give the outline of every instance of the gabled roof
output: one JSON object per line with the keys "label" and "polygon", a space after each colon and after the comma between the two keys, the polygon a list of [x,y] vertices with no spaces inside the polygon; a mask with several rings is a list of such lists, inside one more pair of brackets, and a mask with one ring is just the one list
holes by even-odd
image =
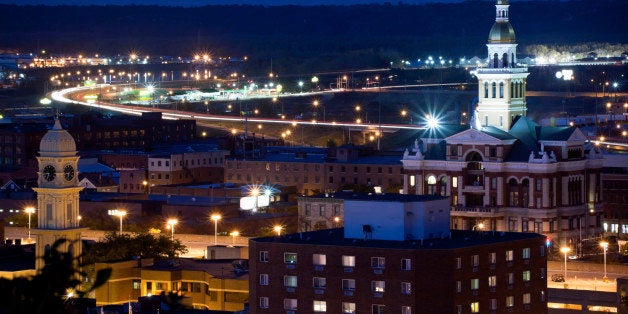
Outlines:
{"label": "gabled roof", "polygon": [[572,136],[578,129],[575,127],[542,127],[541,129],[540,136],[539,140],[552,141],[568,141]]}
{"label": "gabled roof", "polygon": [[419,134],[419,138],[424,139],[444,139],[468,129],[469,129],[469,125],[460,125],[444,124],[446,125],[441,125],[435,128],[429,128],[422,130]]}

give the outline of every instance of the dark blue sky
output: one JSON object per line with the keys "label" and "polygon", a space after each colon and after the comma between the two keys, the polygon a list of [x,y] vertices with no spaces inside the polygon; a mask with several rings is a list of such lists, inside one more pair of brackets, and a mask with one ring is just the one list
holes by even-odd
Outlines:
{"label": "dark blue sky", "polygon": [[[307,0],[0,0],[0,4],[38,5],[109,5],[126,5],[130,4],[145,5],[182,6],[188,7],[193,6],[236,4],[287,5],[319,5],[323,4],[332,5],[347,5],[358,4],[381,3],[389,2],[393,4],[398,4],[400,0]],[[433,2],[444,2],[451,3],[460,2],[464,0],[404,0],[400,2],[408,4],[421,4]]]}

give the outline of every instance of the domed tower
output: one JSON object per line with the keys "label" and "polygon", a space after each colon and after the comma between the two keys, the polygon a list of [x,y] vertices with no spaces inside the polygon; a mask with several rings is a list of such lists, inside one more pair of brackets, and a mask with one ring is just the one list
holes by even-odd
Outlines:
{"label": "domed tower", "polygon": [[78,184],[77,173],[77,165],[79,158],[76,154],[76,145],[72,136],[61,127],[59,120],[55,119],[54,126],[43,137],[40,143],[38,162],[38,188],[33,188],[37,194],[38,206],[38,228],[33,232],[36,236],[36,269],[40,270],[44,265],[43,256],[56,240],[63,238],[69,240],[59,250],[66,252],[70,251],[75,257],[80,255],[82,251],[81,238],[81,233],[83,229],[79,227],[79,193],[82,189]]}
{"label": "domed tower", "polygon": [[490,31],[487,45],[488,51],[488,66],[477,70],[476,75],[478,79],[478,105],[476,119],[484,126],[495,126],[507,132],[512,125],[513,119],[517,116],[525,116],[527,109],[525,97],[526,79],[529,74],[527,68],[517,66],[515,32],[509,21],[509,5],[508,0],[496,0],[496,19]]}

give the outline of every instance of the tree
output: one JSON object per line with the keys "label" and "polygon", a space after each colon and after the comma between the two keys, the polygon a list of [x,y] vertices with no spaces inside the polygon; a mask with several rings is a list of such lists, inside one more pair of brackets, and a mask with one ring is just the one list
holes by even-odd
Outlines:
{"label": "tree", "polygon": [[16,314],[23,313],[27,314],[52,313],[75,313],[68,299],[68,293],[72,293],[81,298],[106,282],[111,274],[111,269],[99,270],[92,284],[86,287],[82,283],[87,274],[81,268],[86,265],[80,262],[82,256],[72,256],[71,252],[61,252],[58,248],[68,240],[62,239],[56,241],[44,255],[45,266],[38,274],[32,277],[19,277],[12,279],[0,279],[0,314]]}
{"label": "tree", "polygon": [[105,235],[104,240],[94,243],[92,247],[87,250],[86,255],[86,261],[91,263],[133,259],[134,257],[147,258],[171,258],[188,252],[187,248],[178,239],[174,240],[167,236],[162,234],[158,235],[153,235],[146,232],[138,233],[133,235],[110,232]]}

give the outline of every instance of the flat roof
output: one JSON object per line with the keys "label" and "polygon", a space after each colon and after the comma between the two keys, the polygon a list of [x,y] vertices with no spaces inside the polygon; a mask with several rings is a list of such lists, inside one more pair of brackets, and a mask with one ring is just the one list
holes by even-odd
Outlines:
{"label": "flat roof", "polygon": [[[228,279],[236,279],[248,281],[248,272],[236,273],[232,264],[233,261],[239,260],[240,259],[218,260],[198,259],[182,258],[174,259],[174,263],[164,259],[155,260],[153,265],[142,267],[142,269],[151,270],[171,271],[182,270],[192,270],[203,271],[210,274],[214,277]],[[241,250],[237,246],[234,250]]]}
{"label": "flat roof", "polygon": [[373,201],[388,202],[421,202],[445,199],[449,197],[434,195],[421,195],[407,194],[385,193],[378,194],[374,193],[348,192],[334,192],[336,193],[319,194],[307,197],[305,196],[300,198],[324,198],[328,199],[331,198],[347,200]]}
{"label": "flat roof", "polygon": [[544,235],[533,233],[478,231],[450,230],[451,234],[451,239],[448,234],[441,238],[426,239],[422,241],[419,239],[399,241],[387,240],[369,240],[348,238],[344,238],[344,228],[336,228],[300,233],[283,235],[279,237],[275,236],[249,239],[250,241],[262,243],[276,243],[306,245],[329,246],[338,246],[393,249],[426,250],[444,250],[465,248],[497,243],[533,239],[545,239]]}

